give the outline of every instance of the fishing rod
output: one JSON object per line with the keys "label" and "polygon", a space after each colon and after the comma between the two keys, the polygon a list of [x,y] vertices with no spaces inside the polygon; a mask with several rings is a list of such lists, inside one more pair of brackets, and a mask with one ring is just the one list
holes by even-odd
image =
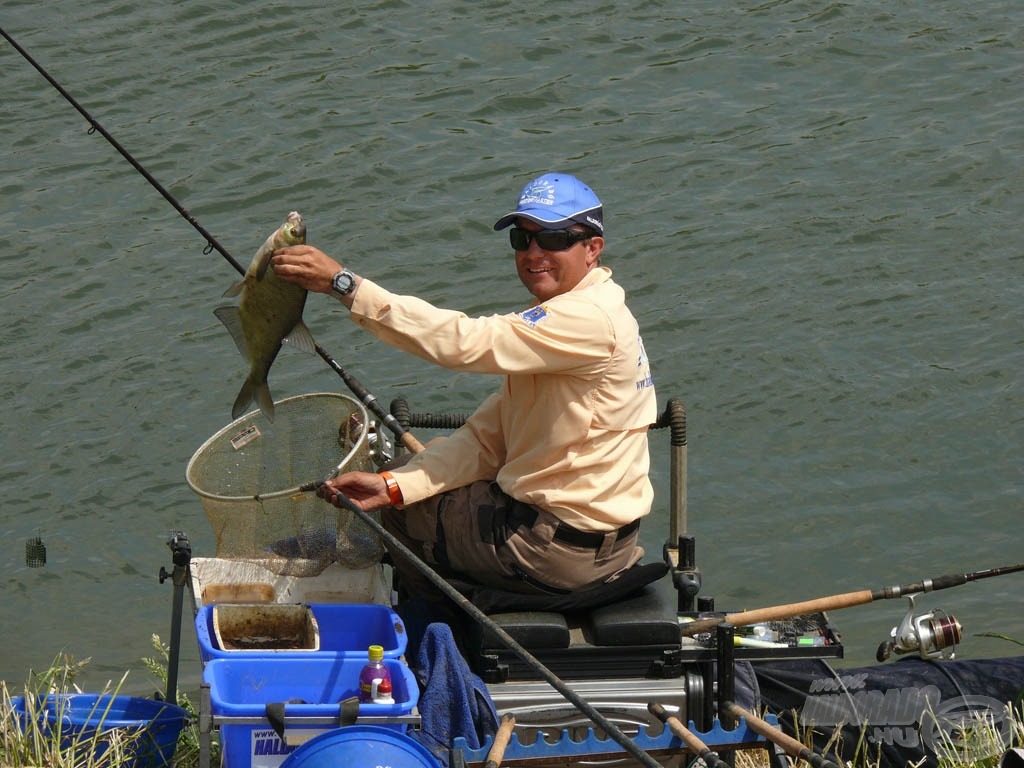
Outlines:
{"label": "fishing rod", "polygon": [[403,427],[394,415],[384,410],[372,393],[350,374],[320,345],[316,342],[315,350],[342,379],[356,397],[389,428],[396,437],[401,440],[407,449],[414,453],[418,453],[424,450],[424,446],[416,439],[414,435]]}
{"label": "fishing rod", "polygon": [[806,601],[761,608],[729,614],[722,617],[700,619],[682,624],[681,629],[683,636],[691,636],[712,630],[723,621],[736,626],[744,626],[769,621],[775,621],[802,615],[861,605],[884,599],[891,599],[959,586],[974,581],[1024,571],[1024,563],[1008,566],[986,569],[965,573],[954,573],[913,583],[871,590],[869,589],[823,597]]}
{"label": "fishing rod", "polygon": [[732,768],[731,764],[717,755],[694,733],[684,726],[680,719],[672,715],[660,704],[656,702],[649,702],[647,706],[648,711],[655,716],[670,729],[672,733],[683,741],[686,745],[697,757],[701,759],[708,768]]}
{"label": "fishing rod", "polygon": [[[244,275],[246,270],[192,214],[158,181],[152,176],[130,152],[126,149],[54,78],[10,35],[0,26],[0,33],[86,120],[90,124],[89,135],[98,131],[172,206],[176,211],[200,233],[207,242],[204,255],[216,250],[240,274]],[[316,343],[315,350],[341,378],[353,393],[413,452],[421,451],[423,447],[393,416],[382,408],[374,396],[350,374],[320,345]]]}
{"label": "fishing rod", "polygon": [[507,713],[502,716],[498,730],[493,740],[492,745],[487,754],[484,768],[499,768],[505,751],[507,747],[513,732],[515,724],[515,716],[511,713]]}
{"label": "fishing rod", "polygon": [[789,736],[754,714],[731,701],[726,701],[721,704],[721,708],[726,712],[736,717],[744,718],[749,728],[767,739],[784,750],[790,756],[806,761],[814,768],[839,768],[838,764],[816,753],[797,740]]}

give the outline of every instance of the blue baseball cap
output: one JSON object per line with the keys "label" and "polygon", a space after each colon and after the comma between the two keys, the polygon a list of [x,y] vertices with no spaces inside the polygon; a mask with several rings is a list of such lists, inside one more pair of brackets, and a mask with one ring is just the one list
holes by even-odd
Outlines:
{"label": "blue baseball cap", "polygon": [[603,236],[603,210],[601,201],[591,189],[572,175],[561,173],[549,173],[538,177],[528,183],[520,194],[516,209],[500,218],[494,225],[495,230],[507,229],[519,216],[549,229],[565,229],[574,224],[581,224],[590,227]]}

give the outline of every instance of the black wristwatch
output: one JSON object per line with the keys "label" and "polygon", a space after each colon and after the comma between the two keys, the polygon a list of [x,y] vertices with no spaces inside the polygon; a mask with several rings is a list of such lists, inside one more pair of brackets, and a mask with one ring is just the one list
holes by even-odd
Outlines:
{"label": "black wristwatch", "polygon": [[356,286],[355,279],[355,275],[347,269],[343,269],[335,274],[332,279],[332,292],[336,295],[341,297],[349,295],[354,291]]}

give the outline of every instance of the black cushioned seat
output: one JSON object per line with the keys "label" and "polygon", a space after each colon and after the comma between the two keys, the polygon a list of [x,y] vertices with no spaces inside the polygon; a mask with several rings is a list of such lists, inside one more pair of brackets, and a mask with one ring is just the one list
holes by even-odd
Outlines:
{"label": "black cushioned seat", "polygon": [[549,612],[562,613],[587,610],[622,600],[638,592],[647,585],[662,578],[668,571],[668,566],[664,561],[646,564],[638,564],[625,571],[614,580],[562,595],[526,595],[450,579],[450,583],[486,614],[518,612]]}
{"label": "black cushioned seat", "polygon": [[[570,630],[564,614],[544,611],[512,612],[488,615],[490,619],[499,626],[523,647],[530,649],[564,649],[569,647],[571,640]],[[502,647],[502,643],[492,630],[485,627],[482,631],[481,643],[483,648]]]}
{"label": "black cushioned seat", "polygon": [[[659,562],[635,566],[613,581],[566,595],[523,595],[490,588],[451,582],[499,627],[556,674],[570,680],[614,674],[622,676],[662,676],[666,660],[681,647],[681,637],[673,601],[654,583],[668,572],[667,564]],[[476,627],[470,663],[489,684],[514,679],[537,679],[537,670],[508,649],[494,630],[488,627]]]}
{"label": "black cushioned seat", "polygon": [[589,616],[593,644],[599,646],[654,646],[679,647],[681,635],[674,607],[667,602],[663,593],[656,589],[648,587],[631,597],[603,606],[592,611]]}

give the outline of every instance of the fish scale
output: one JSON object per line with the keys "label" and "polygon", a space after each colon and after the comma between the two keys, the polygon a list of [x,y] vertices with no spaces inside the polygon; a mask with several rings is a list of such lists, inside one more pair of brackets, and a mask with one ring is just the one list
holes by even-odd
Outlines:
{"label": "fish scale", "polygon": [[300,214],[294,211],[289,213],[284,223],[271,234],[257,251],[243,277],[225,292],[224,297],[241,296],[239,304],[217,307],[214,312],[228,330],[242,355],[250,364],[249,373],[233,404],[231,417],[236,419],[244,414],[251,403],[256,402],[269,421],[274,421],[274,403],[267,380],[270,369],[284,342],[311,354],[315,353],[316,342],[301,318],[307,295],[306,289],[280,279],[270,267],[270,258],[278,248],[305,243],[305,224]]}

